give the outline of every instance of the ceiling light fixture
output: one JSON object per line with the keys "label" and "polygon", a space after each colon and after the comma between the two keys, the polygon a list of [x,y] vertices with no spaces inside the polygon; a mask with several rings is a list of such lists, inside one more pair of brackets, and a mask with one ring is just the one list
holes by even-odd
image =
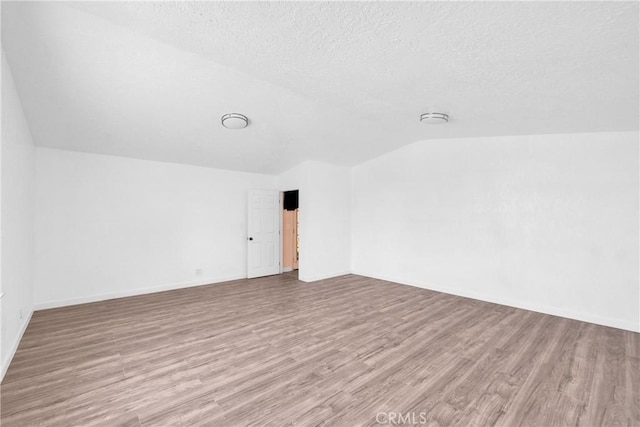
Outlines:
{"label": "ceiling light fixture", "polygon": [[248,126],[248,119],[245,115],[237,113],[230,113],[222,116],[221,121],[223,126],[229,129],[242,129]]}
{"label": "ceiling light fixture", "polygon": [[433,124],[443,124],[449,122],[449,115],[444,113],[429,112],[431,113],[425,113],[420,116],[420,120],[422,123]]}

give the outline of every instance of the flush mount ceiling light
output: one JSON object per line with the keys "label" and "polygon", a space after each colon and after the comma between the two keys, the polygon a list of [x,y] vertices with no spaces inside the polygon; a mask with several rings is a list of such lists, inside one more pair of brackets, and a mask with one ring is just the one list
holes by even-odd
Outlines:
{"label": "flush mount ceiling light", "polygon": [[443,124],[449,122],[449,115],[444,113],[429,112],[431,113],[425,113],[420,116],[420,120],[422,123],[433,124]]}
{"label": "flush mount ceiling light", "polygon": [[245,115],[237,113],[230,113],[222,116],[221,121],[223,126],[229,129],[242,129],[248,126],[248,119]]}

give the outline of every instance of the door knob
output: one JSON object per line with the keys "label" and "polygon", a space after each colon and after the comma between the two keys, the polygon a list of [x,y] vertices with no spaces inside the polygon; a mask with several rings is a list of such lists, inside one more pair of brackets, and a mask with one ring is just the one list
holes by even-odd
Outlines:
{"label": "door knob", "polygon": [[249,237],[248,240],[252,241],[253,239],[253,237]]}

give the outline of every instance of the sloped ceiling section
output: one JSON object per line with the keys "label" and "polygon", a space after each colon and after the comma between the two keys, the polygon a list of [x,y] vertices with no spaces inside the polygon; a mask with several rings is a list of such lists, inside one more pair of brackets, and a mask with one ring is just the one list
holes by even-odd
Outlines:
{"label": "sloped ceiling section", "polygon": [[[254,172],[278,173],[306,159],[353,165],[418,140],[454,137],[639,130],[639,39],[637,2],[415,2],[299,2],[76,2],[70,3],[2,2],[2,41],[37,145]],[[227,112],[241,112],[250,117],[250,126],[242,131],[228,130],[220,126],[220,117]],[[452,121],[443,127],[420,124],[419,115],[430,109],[451,113]]]}

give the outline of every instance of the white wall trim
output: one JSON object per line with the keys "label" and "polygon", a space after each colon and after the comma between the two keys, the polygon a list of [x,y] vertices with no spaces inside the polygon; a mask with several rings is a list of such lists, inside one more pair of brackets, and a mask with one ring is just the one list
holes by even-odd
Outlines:
{"label": "white wall trim", "polygon": [[190,281],[167,284],[153,287],[139,288],[114,292],[75,298],[43,302],[35,304],[35,310],[41,310],[101,301],[126,297],[160,292],[185,288],[201,286],[212,284],[217,284],[235,280],[246,279],[246,275],[234,275],[234,276],[210,278],[206,279],[200,279],[196,281]]}
{"label": "white wall trim", "polygon": [[551,306],[544,306],[528,302],[516,301],[511,299],[490,295],[473,292],[464,291],[457,289],[432,284],[426,285],[411,283],[395,278],[369,274],[364,272],[353,271],[353,274],[359,275],[392,282],[400,284],[444,293],[512,307],[560,317],[587,322],[610,327],[636,332],[640,332],[640,322],[637,324],[618,319],[603,317],[586,313],[582,313]]}
{"label": "white wall trim", "polygon": [[24,334],[29,324],[33,314],[35,310],[31,309],[26,317],[12,346],[9,351],[8,357],[2,361],[0,376],[0,383],[3,379],[13,359],[21,341]]}
{"label": "white wall trim", "polygon": [[299,280],[305,282],[313,282],[328,279],[337,277],[350,274],[352,273],[349,271],[342,271],[340,272],[332,273],[319,276],[309,277],[299,277]]}

